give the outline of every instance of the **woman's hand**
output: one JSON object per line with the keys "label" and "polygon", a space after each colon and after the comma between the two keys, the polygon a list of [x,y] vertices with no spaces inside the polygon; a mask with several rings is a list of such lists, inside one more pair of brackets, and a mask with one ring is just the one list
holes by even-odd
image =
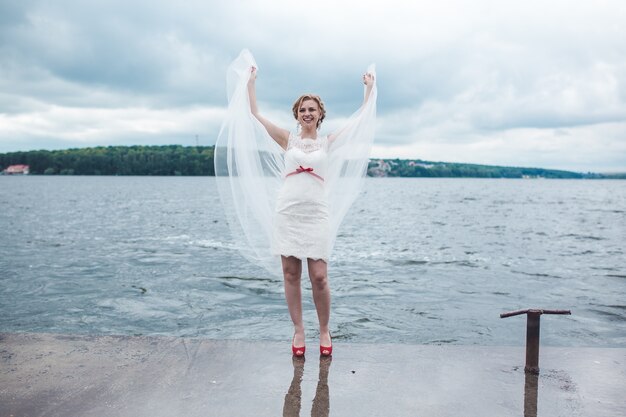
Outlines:
{"label": "woman's hand", "polygon": [[362,78],[363,78],[363,83],[364,83],[366,87],[365,91],[365,95],[363,103],[363,107],[366,104],[373,89],[374,84],[375,82],[375,78],[373,74],[371,73],[365,73]]}
{"label": "woman's hand", "polygon": [[256,98],[256,89],[255,85],[256,73],[256,67],[252,66],[250,68],[250,74],[247,85],[248,92],[250,105],[251,113],[256,116],[258,115],[258,110]]}
{"label": "woman's hand", "polygon": [[371,88],[373,86],[374,82],[374,75],[370,73],[367,73],[363,75],[363,83],[369,88]]}
{"label": "woman's hand", "polygon": [[249,86],[251,84],[254,84],[257,76],[257,68],[253,66],[249,68],[251,73],[248,82]]}

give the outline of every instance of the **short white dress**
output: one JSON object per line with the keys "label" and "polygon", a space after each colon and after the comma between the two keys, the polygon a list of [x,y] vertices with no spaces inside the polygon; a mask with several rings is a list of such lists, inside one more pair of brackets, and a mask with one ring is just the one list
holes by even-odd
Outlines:
{"label": "short white dress", "polygon": [[[263,268],[278,279],[283,277],[280,255],[329,261],[340,225],[363,186],[375,133],[377,88],[374,83],[368,98],[359,109],[345,120],[340,128],[332,133],[332,141],[321,135],[314,139],[291,134],[286,150],[274,140],[260,121],[252,114],[247,86],[251,75],[250,67],[259,68],[250,51],[244,49],[228,68],[227,79],[228,109],[214,148],[214,161],[217,187],[235,247],[249,261]],[[376,74],[371,65],[366,72]]]}
{"label": "short white dress", "polygon": [[317,139],[305,138],[295,134],[290,134],[287,149],[284,155],[284,162],[283,183],[278,193],[276,203],[272,243],[272,254],[277,255],[292,256],[302,259],[321,259],[328,262],[330,247],[329,204],[324,179],[327,171],[328,159],[328,137],[319,135]]}

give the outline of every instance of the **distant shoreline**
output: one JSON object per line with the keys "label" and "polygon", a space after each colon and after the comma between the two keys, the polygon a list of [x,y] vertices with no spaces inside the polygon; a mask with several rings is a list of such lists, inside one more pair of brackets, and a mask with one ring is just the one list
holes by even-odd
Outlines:
{"label": "distant shoreline", "polygon": [[[78,175],[137,176],[215,176],[213,160],[214,146],[206,146],[161,145],[163,146],[117,146],[82,148],[75,148],[63,150],[41,150],[0,153],[0,172],[14,165],[29,165],[29,175]],[[371,158],[368,167],[368,176],[373,177],[453,178],[508,178],[531,179],[626,179],[626,173],[605,174],[588,172],[584,173],[552,169],[425,161],[421,160]]]}

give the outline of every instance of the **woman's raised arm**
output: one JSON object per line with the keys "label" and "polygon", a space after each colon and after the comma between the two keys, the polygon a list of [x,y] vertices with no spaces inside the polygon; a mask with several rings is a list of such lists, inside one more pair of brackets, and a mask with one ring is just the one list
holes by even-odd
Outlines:
{"label": "woman's raised arm", "polygon": [[248,90],[251,112],[258,121],[264,126],[268,133],[283,149],[287,148],[289,136],[289,131],[282,129],[260,115],[258,109],[256,97],[256,90],[255,86],[256,76],[256,68],[251,66],[251,74],[248,83]]}

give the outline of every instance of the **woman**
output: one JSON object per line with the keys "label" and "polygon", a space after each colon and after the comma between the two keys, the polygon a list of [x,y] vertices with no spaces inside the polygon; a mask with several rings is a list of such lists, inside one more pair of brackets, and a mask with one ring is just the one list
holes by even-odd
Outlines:
{"label": "woman", "polygon": [[[373,70],[362,76],[365,89],[363,105],[348,121],[343,129],[327,136],[317,133],[325,116],[324,104],[318,96],[309,93],[297,99],[292,108],[293,114],[298,124],[298,131],[294,133],[278,126],[259,114],[256,97],[256,64],[248,51],[244,51],[229,69],[229,107],[228,116],[216,145],[216,176],[228,175],[228,188],[222,180],[220,190],[234,234],[245,243],[242,251],[249,259],[273,272],[273,268],[267,266],[267,252],[282,265],[286,301],[294,328],[292,351],[296,357],[305,354],[305,335],[302,314],[301,286],[302,260],[306,260],[319,322],[321,355],[328,356],[332,353],[332,343],[329,329],[330,307],[330,291],[328,282],[327,265],[338,227],[347,210],[359,191],[365,172],[374,131],[376,90]],[[245,75],[241,69],[245,63],[250,64]],[[244,78],[246,93],[242,91]]]}

